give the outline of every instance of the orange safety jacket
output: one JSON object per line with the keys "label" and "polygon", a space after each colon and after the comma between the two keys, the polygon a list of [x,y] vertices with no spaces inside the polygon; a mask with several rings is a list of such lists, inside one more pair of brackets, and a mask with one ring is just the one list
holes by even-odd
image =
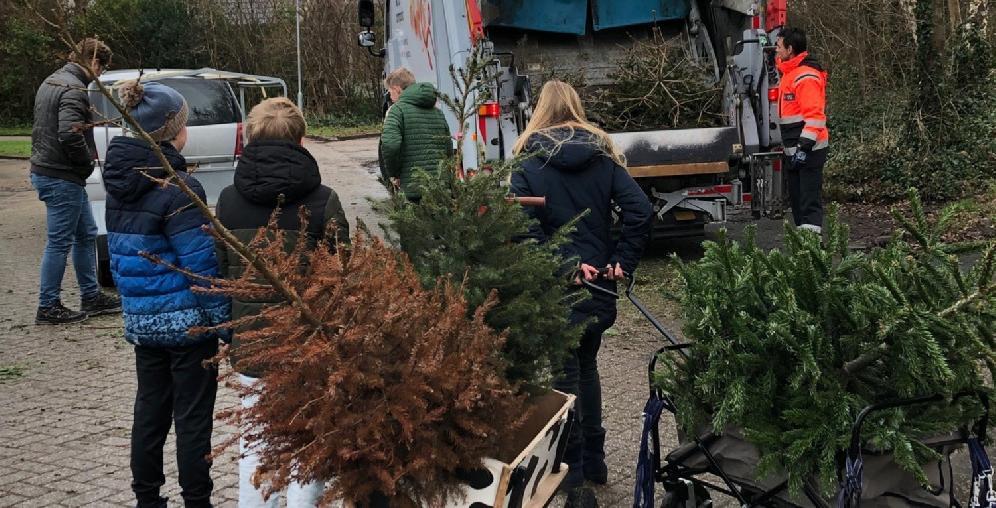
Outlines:
{"label": "orange safety jacket", "polygon": [[806,51],[786,61],[778,60],[775,64],[782,75],[779,87],[779,120],[783,145],[787,148],[798,147],[806,151],[825,149],[829,143],[829,135],[825,115],[827,74],[817,62]]}

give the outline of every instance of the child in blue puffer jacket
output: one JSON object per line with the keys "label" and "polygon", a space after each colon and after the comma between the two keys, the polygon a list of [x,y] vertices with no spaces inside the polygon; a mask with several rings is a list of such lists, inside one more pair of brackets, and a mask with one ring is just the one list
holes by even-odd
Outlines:
{"label": "child in blue puffer jacket", "polygon": [[[112,273],[122,299],[126,340],[135,346],[138,384],[131,441],[132,487],[139,507],[166,506],[166,498],[159,496],[165,481],[163,470],[163,446],[171,425],[175,421],[179,480],[186,507],[209,506],[213,488],[209,459],[217,378],[216,369],[204,366],[204,362],[217,354],[219,335],[212,333],[192,335],[191,327],[209,327],[228,321],[231,310],[227,297],[195,293],[190,288],[199,282],[142,256],[146,252],[170,264],[200,276],[213,277],[220,275],[212,237],[201,228],[209,222],[176,185],[162,186],[148,177],[164,178],[167,173],[149,145],[139,138],[120,136],[113,139],[108,148],[103,177],[108,196],[106,218]],[[186,142],[188,107],[183,97],[172,88],[153,82],[140,84],[135,80],[120,87],[119,94],[137,124],[156,140],[171,165],[203,201],[205,193],[197,180],[185,172],[187,163],[180,153]]]}

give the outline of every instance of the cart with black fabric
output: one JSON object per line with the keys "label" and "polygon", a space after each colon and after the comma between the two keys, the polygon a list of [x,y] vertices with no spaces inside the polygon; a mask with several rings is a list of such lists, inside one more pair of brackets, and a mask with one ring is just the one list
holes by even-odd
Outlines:
{"label": "cart with black fabric", "polygon": [[[677,415],[678,409],[668,395],[655,387],[654,375],[660,354],[686,355],[692,344],[679,342],[633,293],[635,279],[631,275],[624,295],[669,343],[654,354],[648,365],[650,396],[644,409],[642,437],[636,475],[634,508],[712,507],[712,493],[721,493],[733,498],[742,507],[862,507],[938,506],[996,508],[996,493],[992,482],[993,470],[982,444],[986,439],[989,417],[988,397],[985,391],[961,393],[949,400],[937,394],[871,405],[862,410],[852,425],[850,448],[840,452],[838,472],[840,490],[835,498],[826,498],[814,484],[806,482],[799,493],[790,492],[786,475],[775,475],[759,479],[757,473],[759,450],[732,427],[721,433],[707,432],[695,437],[679,435],[680,445],[665,455],[661,453],[660,420],[664,410]],[[985,409],[980,419],[954,431],[949,435],[923,440],[923,444],[937,452],[940,458],[933,466],[924,468],[930,485],[923,486],[893,462],[889,454],[872,452],[863,448],[861,428],[870,415],[887,409],[932,404],[950,404],[964,397],[975,397]],[[968,504],[962,504],[955,496],[952,453],[967,446],[972,465],[972,475]],[[655,488],[658,483],[662,488],[661,503],[657,503]],[[593,290],[610,292],[590,283]]]}

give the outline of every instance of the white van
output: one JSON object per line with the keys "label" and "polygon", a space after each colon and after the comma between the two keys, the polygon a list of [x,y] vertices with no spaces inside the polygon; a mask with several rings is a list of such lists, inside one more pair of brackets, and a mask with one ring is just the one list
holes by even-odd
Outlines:
{"label": "white van", "polygon": [[[182,152],[188,163],[196,166],[195,176],[204,188],[209,206],[213,206],[222,190],[233,182],[234,170],[242,149],[242,123],[247,111],[245,102],[247,89],[260,88],[265,93],[268,88],[278,88],[280,95],[286,96],[287,89],[283,79],[219,71],[212,69],[186,70],[143,70],[133,69],[110,71],[100,76],[100,82],[113,90],[122,82],[139,78],[144,82],[156,81],[176,89],[186,100],[189,108],[188,125],[188,141]],[[108,145],[114,137],[122,135],[123,128],[113,124],[96,126],[93,131],[97,152],[96,169],[86,183],[86,188],[98,229],[97,250],[97,273],[100,284],[106,287],[113,286],[107,244],[105,214],[106,193],[103,185],[102,171]],[[99,91],[96,83],[91,83],[89,94],[95,122],[118,119],[120,115],[111,103]]]}

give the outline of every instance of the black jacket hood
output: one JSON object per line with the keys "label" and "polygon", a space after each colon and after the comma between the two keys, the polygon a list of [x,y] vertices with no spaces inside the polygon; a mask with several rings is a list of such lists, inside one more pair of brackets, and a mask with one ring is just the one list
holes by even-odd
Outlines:
{"label": "black jacket hood", "polygon": [[316,160],[307,150],[297,143],[275,140],[253,141],[246,145],[235,172],[234,184],[239,193],[251,202],[261,205],[273,207],[278,205],[278,196],[283,195],[284,204],[296,202],[308,195],[321,185],[321,177]]}
{"label": "black jacket hood", "polygon": [[[141,139],[119,136],[113,139],[108,148],[103,174],[104,185],[107,193],[124,202],[136,202],[146,193],[158,184],[148,177],[165,178],[166,171],[148,143]],[[171,143],[165,142],[159,145],[173,169],[179,172],[186,172],[186,160]]]}
{"label": "black jacket hood", "polygon": [[579,171],[587,168],[595,157],[604,154],[604,150],[598,144],[594,134],[584,130],[565,128],[560,128],[532,135],[527,145],[527,152],[533,153],[548,165],[563,171]]}

